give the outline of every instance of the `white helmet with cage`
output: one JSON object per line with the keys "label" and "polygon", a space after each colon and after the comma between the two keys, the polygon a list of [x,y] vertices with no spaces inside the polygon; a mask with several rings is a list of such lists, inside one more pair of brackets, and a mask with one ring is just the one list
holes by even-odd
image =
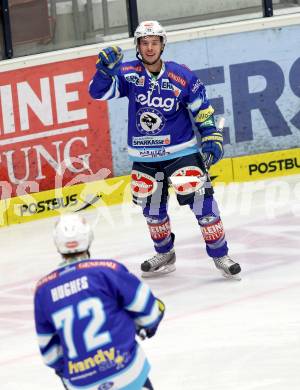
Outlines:
{"label": "white helmet with cage", "polygon": [[158,36],[162,37],[163,45],[165,45],[167,41],[166,31],[165,30],[158,21],[142,21],[138,26],[135,31],[134,36],[134,42],[136,46],[137,46],[139,38],[149,36]]}
{"label": "white helmet with cage", "polygon": [[81,253],[89,250],[90,245],[93,239],[93,233],[91,227],[87,222],[84,217],[77,214],[66,214],[61,216],[55,226],[53,234],[55,244],[59,253],[63,255],[68,254],[72,254]]}

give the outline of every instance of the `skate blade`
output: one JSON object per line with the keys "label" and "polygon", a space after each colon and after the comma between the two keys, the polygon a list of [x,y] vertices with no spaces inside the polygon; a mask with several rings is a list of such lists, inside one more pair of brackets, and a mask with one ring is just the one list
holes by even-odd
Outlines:
{"label": "skate blade", "polygon": [[175,265],[174,264],[170,264],[162,267],[159,269],[155,271],[142,272],[142,275],[140,275],[144,278],[155,278],[160,277],[175,271],[176,269]]}
{"label": "skate blade", "polygon": [[221,273],[224,278],[233,280],[240,281],[242,280],[240,275],[238,274],[240,273],[233,275],[231,275],[221,271]]}

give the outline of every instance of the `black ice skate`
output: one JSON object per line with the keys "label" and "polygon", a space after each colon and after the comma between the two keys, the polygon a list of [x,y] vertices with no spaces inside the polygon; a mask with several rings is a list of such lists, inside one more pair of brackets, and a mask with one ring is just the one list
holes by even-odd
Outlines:
{"label": "black ice skate", "polygon": [[241,280],[241,278],[239,274],[241,272],[241,268],[239,264],[235,262],[227,255],[224,255],[226,256],[215,258],[213,258],[216,268],[220,270],[223,276],[230,279]]}
{"label": "black ice skate", "polygon": [[143,278],[161,276],[167,274],[176,270],[175,264],[176,258],[175,250],[171,249],[168,253],[158,253],[148,260],[143,262],[141,265],[141,270],[143,271],[142,276]]}

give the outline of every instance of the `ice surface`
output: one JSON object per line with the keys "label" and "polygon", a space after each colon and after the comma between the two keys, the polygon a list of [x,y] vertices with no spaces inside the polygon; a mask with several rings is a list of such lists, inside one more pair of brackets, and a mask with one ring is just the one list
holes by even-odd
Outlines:
{"label": "ice surface", "polygon": [[[216,188],[216,193],[225,227],[231,256],[242,265],[242,282],[224,280],[206,254],[202,238],[194,216],[187,207],[179,207],[172,195],[169,212],[173,230],[176,235],[177,271],[162,278],[146,281],[157,295],[165,301],[167,309],[165,318],[156,336],[142,343],[152,365],[151,378],[156,390],[300,390],[300,380],[300,175],[295,175],[275,180],[236,184]],[[50,369],[43,365],[38,349],[34,331],[32,298],[35,283],[40,277],[57,267],[59,259],[52,241],[53,218],[0,229],[0,372],[1,390],[51,390],[62,389],[62,385]],[[139,276],[139,264],[153,254],[146,224],[139,209],[129,204],[99,209],[84,213],[94,226],[95,238],[92,248],[92,257],[113,258],[124,263],[128,268]]]}

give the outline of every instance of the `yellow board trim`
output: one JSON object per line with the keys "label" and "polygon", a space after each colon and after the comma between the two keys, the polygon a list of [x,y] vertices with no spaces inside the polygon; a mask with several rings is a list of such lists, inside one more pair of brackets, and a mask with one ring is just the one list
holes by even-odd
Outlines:
{"label": "yellow board trim", "polygon": [[7,204],[5,200],[0,200],[0,227],[8,226],[7,225],[7,215],[6,204]]}
{"label": "yellow board trim", "polygon": [[[131,201],[130,176],[128,175],[87,183],[40,192],[12,198],[5,200],[0,200],[0,227],[36,220],[48,217],[57,216],[65,212],[76,212],[82,210],[109,206]],[[300,174],[300,148],[277,151],[268,153],[224,159],[211,167],[210,171],[210,175],[215,185],[222,184],[227,184],[231,182],[239,182],[250,181],[295,174]]]}
{"label": "yellow board trim", "polygon": [[226,158],[228,159],[223,159],[216,164],[212,166],[211,167],[209,171],[210,176],[214,185],[221,184],[227,184],[233,181],[234,181],[233,174],[232,159],[230,158]]}
{"label": "yellow board trim", "polygon": [[284,150],[267,153],[248,156],[238,157],[232,159],[233,165],[233,176],[235,182],[240,182],[258,180],[294,174],[300,174],[300,148],[296,148],[294,149]]}
{"label": "yellow board trim", "polygon": [[81,210],[94,208],[102,206],[109,206],[118,204],[123,202],[130,201],[131,197],[130,190],[130,176],[119,177],[71,186],[20,196],[7,200],[7,224],[14,224],[21,223],[48,217],[57,216],[66,212],[76,212]]}

